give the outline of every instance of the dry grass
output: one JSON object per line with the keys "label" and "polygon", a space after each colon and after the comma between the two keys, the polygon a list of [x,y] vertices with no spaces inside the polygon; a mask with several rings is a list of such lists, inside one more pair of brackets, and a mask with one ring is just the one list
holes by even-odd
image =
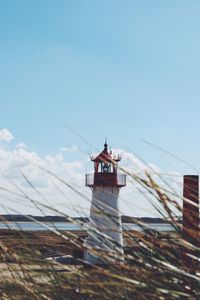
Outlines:
{"label": "dry grass", "polygon": [[[173,193],[170,189],[163,188],[153,180],[149,173],[141,177],[135,176],[123,170],[146,192],[154,206],[161,214],[174,228],[174,233],[164,233],[153,230],[146,230],[146,225],[141,223],[137,224],[143,229],[143,233],[131,232],[124,232],[125,248],[125,261],[120,264],[113,264],[106,267],[96,267],[86,268],[83,264],[68,266],[44,259],[52,255],[72,254],[74,249],[83,250],[83,240],[78,232],[61,232],[56,231],[45,233],[29,233],[10,231],[1,231],[0,258],[1,269],[0,280],[0,293],[1,299],[73,299],[101,300],[108,299],[143,299],[147,300],[156,299],[200,299],[200,273],[196,262],[199,256],[199,248],[183,238],[180,224],[177,220],[175,211],[181,213],[181,208],[178,202],[174,200]],[[183,259],[183,253],[194,256],[190,266],[186,265]],[[105,259],[111,255],[107,252]],[[66,184],[62,179],[62,184]]]}

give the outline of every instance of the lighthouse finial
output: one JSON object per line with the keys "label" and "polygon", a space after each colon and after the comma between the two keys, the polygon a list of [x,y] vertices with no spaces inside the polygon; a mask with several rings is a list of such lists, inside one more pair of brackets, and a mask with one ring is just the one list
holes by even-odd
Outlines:
{"label": "lighthouse finial", "polygon": [[106,151],[108,150],[107,137],[105,137],[105,141],[104,148]]}

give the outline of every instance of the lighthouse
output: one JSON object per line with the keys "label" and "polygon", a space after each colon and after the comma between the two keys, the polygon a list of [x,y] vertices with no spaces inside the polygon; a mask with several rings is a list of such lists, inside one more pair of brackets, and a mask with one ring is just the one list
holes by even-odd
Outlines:
{"label": "lighthouse", "polygon": [[120,189],[126,185],[126,175],[118,172],[118,163],[122,158],[118,155],[113,155],[111,150],[109,152],[107,142],[105,142],[103,151],[97,157],[91,157],[91,160],[94,164],[94,173],[90,174],[86,174],[86,186],[91,188],[92,192],[92,199],[90,211],[90,219],[88,231],[88,236],[85,242],[85,246],[84,259],[87,264],[100,265],[115,263],[119,263],[123,261],[123,245],[122,228],[121,217],[119,209],[119,195]]}

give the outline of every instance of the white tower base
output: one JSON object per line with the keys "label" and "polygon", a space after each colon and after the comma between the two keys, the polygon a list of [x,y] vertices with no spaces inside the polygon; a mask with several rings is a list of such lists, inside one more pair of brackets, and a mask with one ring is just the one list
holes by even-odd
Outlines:
{"label": "white tower base", "polygon": [[85,262],[89,264],[93,264],[98,265],[114,263],[116,264],[122,262],[124,258],[123,247],[123,241],[122,230],[121,217],[119,211],[118,203],[119,189],[118,187],[110,187],[96,186],[93,190],[92,201],[90,213],[90,227],[88,230],[88,237],[85,242],[85,246],[86,248],[84,256]]}

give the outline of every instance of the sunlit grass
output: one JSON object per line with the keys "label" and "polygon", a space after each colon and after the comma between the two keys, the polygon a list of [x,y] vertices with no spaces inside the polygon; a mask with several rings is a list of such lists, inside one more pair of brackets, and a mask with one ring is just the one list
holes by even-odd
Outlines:
{"label": "sunlit grass", "polygon": [[[55,225],[52,229],[46,223],[45,228],[48,232],[33,233],[7,230],[1,232],[0,255],[0,281],[1,299],[133,299],[200,299],[200,277],[199,268],[186,267],[182,258],[182,253],[192,253],[194,261],[199,259],[199,248],[184,239],[179,218],[182,213],[182,209],[180,204],[182,200],[169,185],[165,182],[164,178],[160,178],[156,181],[150,173],[145,173],[140,176],[130,173],[126,169],[122,169],[151,203],[163,219],[167,220],[174,228],[173,232],[162,232],[158,230],[148,230],[147,225],[133,218],[134,222],[143,230],[139,233],[134,231],[124,231],[125,251],[125,261],[120,264],[110,264],[105,267],[96,266],[86,267],[83,261],[78,260],[72,265],[65,265],[52,260],[46,260],[49,256],[69,254],[73,255],[74,250],[84,251],[83,243],[86,232],[60,232]],[[34,199],[20,190],[15,191],[0,187],[4,192],[20,197],[35,206],[45,215],[47,210],[65,217],[72,222],[85,226],[82,222],[75,220],[58,209]],[[75,187],[48,170],[42,170],[50,176],[57,180],[58,184],[66,186],[89,202],[90,198]],[[88,222],[87,227],[88,234],[98,233],[100,239],[107,238],[93,228],[92,224]],[[104,253],[101,250],[98,254],[108,261],[110,253]],[[3,205],[10,213],[15,211],[10,207]],[[33,187],[29,179],[23,174],[26,181]],[[29,217],[31,221],[38,222],[33,217]]]}

